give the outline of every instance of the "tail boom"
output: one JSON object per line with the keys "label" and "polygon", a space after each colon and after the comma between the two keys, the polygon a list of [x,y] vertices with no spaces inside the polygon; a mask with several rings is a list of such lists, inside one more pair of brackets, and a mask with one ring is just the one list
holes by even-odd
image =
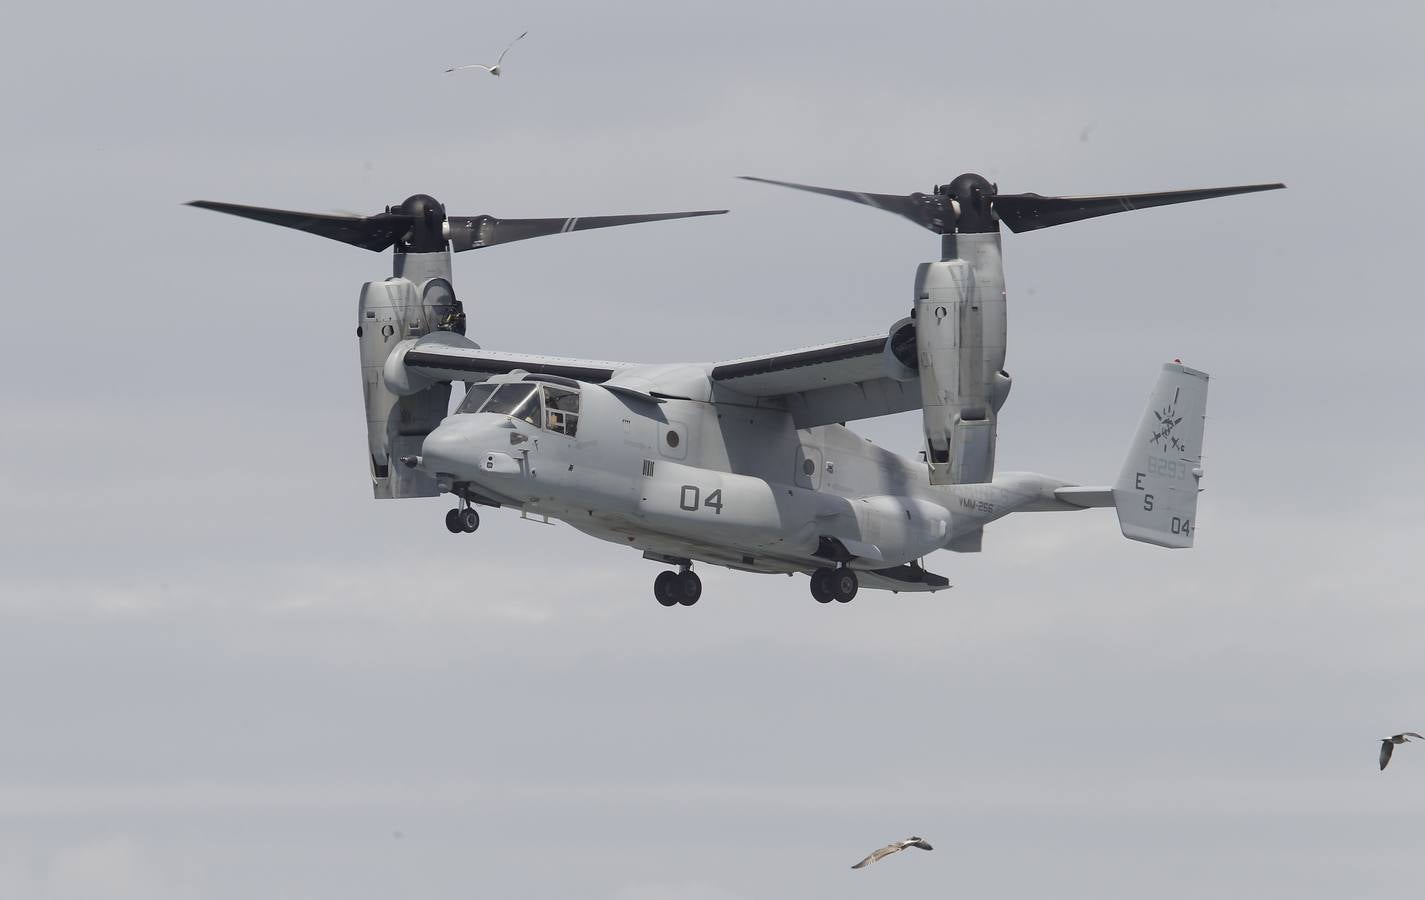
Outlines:
{"label": "tail boom", "polygon": [[1095,508],[1115,508],[1125,538],[1169,548],[1185,548],[1193,546],[1199,488],[1208,376],[1176,362],[1164,365],[1114,485],[1110,486],[1080,486],[1035,473],[998,473],[991,485],[958,485],[947,490],[947,506],[956,514],[947,548],[969,553],[979,549],[979,530],[984,524],[1013,512],[1081,510]]}

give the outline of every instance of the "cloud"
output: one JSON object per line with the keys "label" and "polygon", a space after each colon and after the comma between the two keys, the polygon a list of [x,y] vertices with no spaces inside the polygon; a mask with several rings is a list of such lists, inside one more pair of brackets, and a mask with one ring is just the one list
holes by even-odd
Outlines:
{"label": "cloud", "polygon": [[22,848],[8,847],[0,850],[0,896],[33,900],[92,900],[98,896],[118,900],[176,900],[190,895],[182,886],[183,868],[161,864],[143,844],[125,835],[109,835],[53,848],[30,846]]}

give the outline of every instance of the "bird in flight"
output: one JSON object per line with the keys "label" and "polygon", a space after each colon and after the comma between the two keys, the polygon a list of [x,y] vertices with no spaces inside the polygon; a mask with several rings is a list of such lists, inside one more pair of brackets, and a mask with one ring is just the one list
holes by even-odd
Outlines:
{"label": "bird in flight", "polygon": [[1410,742],[1410,737],[1425,740],[1425,736],[1415,732],[1405,732],[1383,739],[1379,759],[1380,770],[1384,770],[1391,759],[1395,745]]}
{"label": "bird in flight", "polygon": [[525,31],[511,42],[502,52],[493,67],[479,64],[474,64],[450,67],[444,71],[447,73],[451,73],[462,70],[475,68],[482,69],[497,77],[501,74],[501,65],[505,56],[514,45],[529,33]]}
{"label": "bird in flight", "polygon": [[875,851],[850,868],[857,869],[862,868],[887,856],[893,854],[909,847],[916,847],[927,851],[934,849],[925,839],[918,836],[913,836],[904,840],[894,842]]}

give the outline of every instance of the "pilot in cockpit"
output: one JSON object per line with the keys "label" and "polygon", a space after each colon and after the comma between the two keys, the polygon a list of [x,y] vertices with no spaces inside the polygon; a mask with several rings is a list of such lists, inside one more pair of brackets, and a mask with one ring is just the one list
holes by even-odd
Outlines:
{"label": "pilot in cockpit", "polygon": [[544,390],[547,426],[548,430],[572,437],[576,436],[579,405],[579,393],[575,390],[571,390],[545,385]]}
{"label": "pilot in cockpit", "polygon": [[577,390],[525,382],[513,382],[497,386],[485,384],[471,386],[457,412],[466,413],[484,412],[504,415],[550,431],[574,437],[577,430],[580,396]]}

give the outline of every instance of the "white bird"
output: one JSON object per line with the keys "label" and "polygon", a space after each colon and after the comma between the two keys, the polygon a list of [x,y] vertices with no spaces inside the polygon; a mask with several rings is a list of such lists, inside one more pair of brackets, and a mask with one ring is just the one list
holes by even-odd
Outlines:
{"label": "white bird", "polygon": [[862,868],[887,856],[893,854],[909,847],[916,847],[927,851],[934,849],[926,840],[918,836],[912,836],[910,838],[892,843],[875,851],[850,868],[857,869]]}
{"label": "white bird", "polygon": [[1410,737],[1425,740],[1425,736],[1412,732],[1406,732],[1383,739],[1379,759],[1379,767],[1383,771],[1392,757],[1394,745],[1409,742]]}
{"label": "white bird", "polygon": [[479,64],[474,64],[452,67],[445,70],[446,73],[451,73],[462,70],[475,68],[482,69],[497,77],[501,74],[501,65],[505,56],[514,45],[516,43],[528,34],[528,30],[512,41],[502,52],[493,67]]}

